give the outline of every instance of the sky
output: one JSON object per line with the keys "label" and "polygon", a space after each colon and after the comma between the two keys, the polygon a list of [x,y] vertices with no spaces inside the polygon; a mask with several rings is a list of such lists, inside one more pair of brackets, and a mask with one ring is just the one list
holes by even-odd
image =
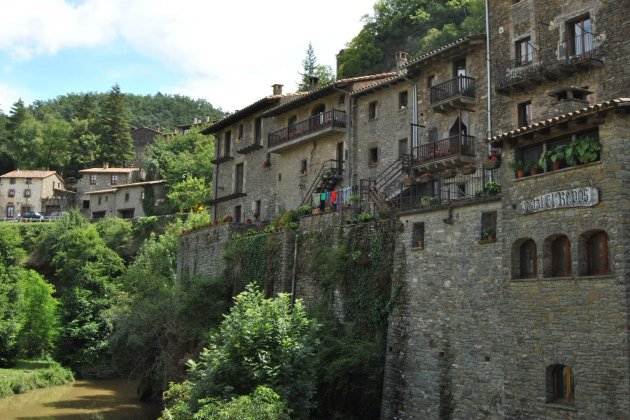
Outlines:
{"label": "sky", "polygon": [[375,0],[319,0],[315,2],[300,0],[43,0],[0,0],[0,109],[6,113],[17,99],[21,98],[27,103],[37,99],[46,99],[70,92],[106,91],[117,82],[124,92],[141,94],[176,93],[205,99],[227,111],[239,109],[271,93],[271,84],[278,83],[285,84],[285,91],[294,91],[308,42],[312,43],[320,63],[335,67],[335,55],[361,29],[363,16],[371,13]]}

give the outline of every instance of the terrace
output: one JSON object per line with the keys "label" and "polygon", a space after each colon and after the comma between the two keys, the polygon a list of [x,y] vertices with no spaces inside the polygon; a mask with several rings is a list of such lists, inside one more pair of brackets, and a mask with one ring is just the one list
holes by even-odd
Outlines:
{"label": "terrace", "polygon": [[269,152],[279,152],[294,146],[299,143],[309,140],[314,140],[333,132],[344,132],[347,125],[347,117],[344,111],[332,109],[333,110],[317,114],[305,120],[292,124],[287,127],[269,133],[268,138],[268,142]]}
{"label": "terrace", "polygon": [[430,96],[431,106],[437,111],[446,111],[449,109],[467,109],[474,105],[476,96],[475,79],[467,76],[459,76],[431,87]]}
{"label": "terrace", "polygon": [[412,149],[412,167],[417,169],[432,170],[437,170],[465,165],[474,162],[475,158],[475,137],[461,134],[448,137],[444,139],[419,145]]}

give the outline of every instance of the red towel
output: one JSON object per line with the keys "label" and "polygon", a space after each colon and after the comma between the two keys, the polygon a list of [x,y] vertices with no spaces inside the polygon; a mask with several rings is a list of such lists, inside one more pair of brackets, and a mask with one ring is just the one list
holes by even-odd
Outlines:
{"label": "red towel", "polygon": [[331,191],[331,203],[336,203],[337,199],[337,191],[333,191],[332,193]]}

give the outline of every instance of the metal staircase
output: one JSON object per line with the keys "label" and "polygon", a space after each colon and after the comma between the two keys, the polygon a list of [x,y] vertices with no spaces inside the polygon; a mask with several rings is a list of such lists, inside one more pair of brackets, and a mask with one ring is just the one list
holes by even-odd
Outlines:
{"label": "metal staircase", "polygon": [[304,196],[301,205],[308,203],[314,193],[320,193],[334,190],[337,185],[343,180],[343,161],[332,159],[324,162],[320,168],[309,188]]}
{"label": "metal staircase", "polygon": [[395,198],[401,194],[401,176],[410,172],[412,163],[411,155],[405,154],[393,162],[374,178],[364,179],[360,180],[360,194],[362,206],[367,209],[380,213],[389,213],[393,211],[397,208]]}

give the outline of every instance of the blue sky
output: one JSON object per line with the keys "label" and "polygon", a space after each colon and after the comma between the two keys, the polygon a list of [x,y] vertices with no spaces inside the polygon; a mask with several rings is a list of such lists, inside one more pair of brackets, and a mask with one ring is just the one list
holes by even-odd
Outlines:
{"label": "blue sky", "polygon": [[143,94],[157,93],[178,93],[204,98],[227,110],[237,109],[271,92],[271,83],[284,83],[286,90],[293,90],[298,79],[297,73],[309,40],[313,43],[320,62],[334,66],[335,55],[361,27],[361,16],[371,12],[374,0],[320,0],[314,8],[312,2],[297,0],[269,0],[265,2],[238,0],[224,1],[206,0],[63,0],[0,0],[3,12],[0,18],[0,109],[6,112],[19,96],[26,100],[45,99],[69,92],[106,91],[116,82],[124,91]]}

